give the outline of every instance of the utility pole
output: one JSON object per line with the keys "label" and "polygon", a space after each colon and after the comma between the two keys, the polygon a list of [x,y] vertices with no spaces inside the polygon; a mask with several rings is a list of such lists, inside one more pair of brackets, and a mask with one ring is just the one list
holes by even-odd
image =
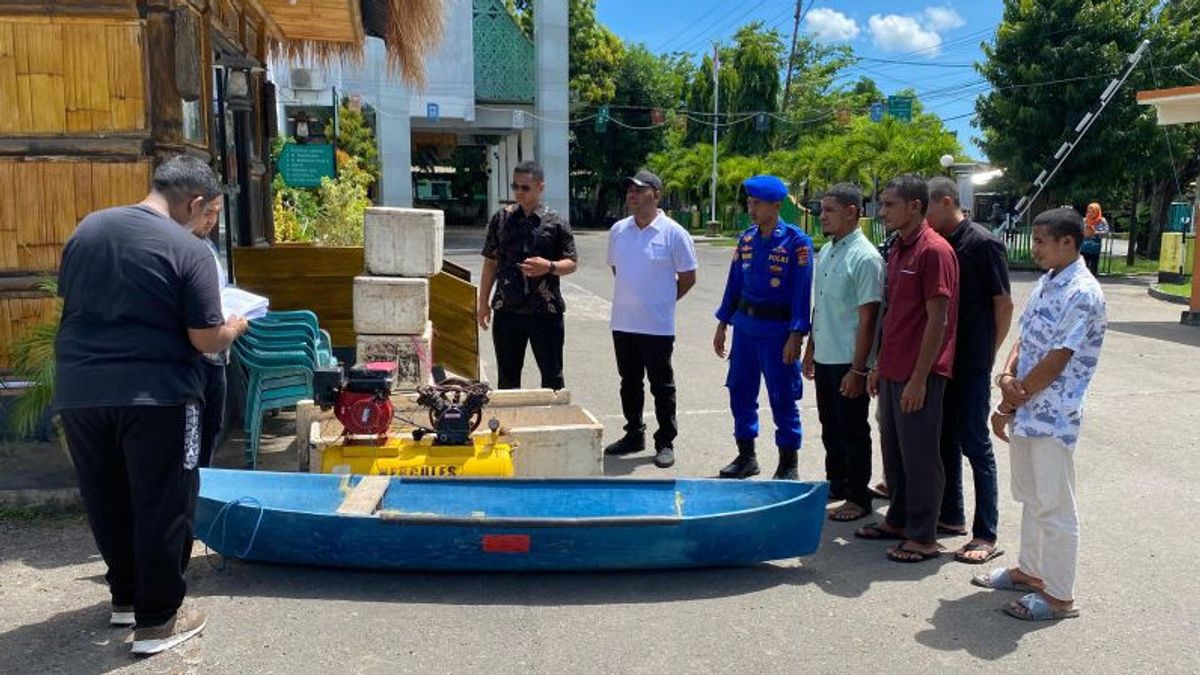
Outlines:
{"label": "utility pole", "polygon": [[719,57],[719,43],[714,43],[713,52],[713,81],[714,87],[713,92],[713,151],[710,198],[711,199],[710,216],[708,227],[710,234],[717,234],[719,230],[719,222],[717,218],[717,195],[718,129],[719,119],[718,115],[719,107],[719,72],[720,68]]}
{"label": "utility pole", "polygon": [[791,41],[791,45],[789,53],[785,84],[783,104],[781,112],[785,112],[788,108],[790,100],[790,86],[792,78],[794,58],[795,58],[798,30],[804,12],[801,9],[803,0],[796,0],[793,31]]}

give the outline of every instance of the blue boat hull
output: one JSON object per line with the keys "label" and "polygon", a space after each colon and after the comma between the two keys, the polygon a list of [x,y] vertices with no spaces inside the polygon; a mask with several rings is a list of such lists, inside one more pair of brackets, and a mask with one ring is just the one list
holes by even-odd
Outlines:
{"label": "blue boat hull", "polygon": [[336,514],[337,506],[357,478],[318,474],[274,473],[203,469],[195,532],[209,547],[225,556],[272,563],[373,569],[510,571],[650,569],[742,565],[812,554],[818,548],[823,525],[828,486],[825,482],[595,479],[392,479],[377,513],[369,515]]}

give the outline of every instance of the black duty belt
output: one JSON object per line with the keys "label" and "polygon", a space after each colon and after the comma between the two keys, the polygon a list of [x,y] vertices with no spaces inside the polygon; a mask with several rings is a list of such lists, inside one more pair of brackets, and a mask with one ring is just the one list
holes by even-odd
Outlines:
{"label": "black duty belt", "polygon": [[771,320],[790,321],[791,317],[791,307],[784,305],[773,305],[753,303],[748,301],[744,298],[739,298],[737,305],[737,310],[751,317]]}

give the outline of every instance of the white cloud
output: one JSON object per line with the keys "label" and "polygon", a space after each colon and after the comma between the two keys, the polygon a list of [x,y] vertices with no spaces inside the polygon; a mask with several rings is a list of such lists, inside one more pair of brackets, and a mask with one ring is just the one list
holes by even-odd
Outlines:
{"label": "white cloud", "polygon": [[927,7],[923,12],[924,23],[926,28],[934,32],[940,33],[962,27],[967,23],[955,10],[947,6],[945,7]]}
{"label": "white cloud", "polygon": [[860,28],[855,20],[836,10],[825,8],[812,9],[807,15],[806,22],[808,29],[818,42],[838,42],[851,40],[860,33]]}
{"label": "white cloud", "polygon": [[893,14],[887,15],[872,15],[867,23],[875,46],[886,52],[907,52],[922,51],[931,57],[937,54],[942,41],[941,36],[935,31],[923,27],[915,18]]}

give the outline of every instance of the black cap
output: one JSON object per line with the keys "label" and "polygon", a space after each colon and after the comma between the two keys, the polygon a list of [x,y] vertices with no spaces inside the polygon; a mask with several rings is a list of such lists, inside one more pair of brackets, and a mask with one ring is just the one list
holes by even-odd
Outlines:
{"label": "black cap", "polygon": [[650,171],[644,169],[639,171],[632,177],[628,177],[623,180],[623,185],[627,188],[631,183],[640,187],[651,187],[661,192],[663,187],[661,179]]}

